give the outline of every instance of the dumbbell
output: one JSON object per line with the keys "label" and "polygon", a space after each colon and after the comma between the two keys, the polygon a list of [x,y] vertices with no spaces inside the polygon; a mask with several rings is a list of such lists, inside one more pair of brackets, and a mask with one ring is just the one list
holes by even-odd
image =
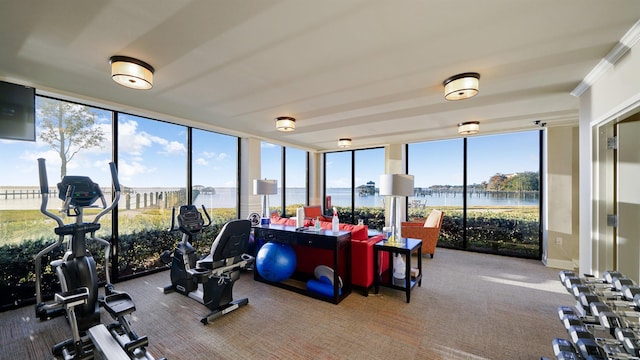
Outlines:
{"label": "dumbbell", "polygon": [[603,348],[598,345],[594,336],[585,326],[569,326],[568,332],[577,349],[577,351],[584,359],[607,359],[607,355]]}
{"label": "dumbbell", "polygon": [[552,340],[552,346],[554,354],[557,360],[580,360],[581,357],[573,345],[569,340],[561,338],[556,338]]}
{"label": "dumbbell", "polygon": [[603,278],[605,282],[612,284],[614,280],[612,279],[617,278],[626,278],[626,276],[621,273],[617,271],[604,271],[603,274]]}

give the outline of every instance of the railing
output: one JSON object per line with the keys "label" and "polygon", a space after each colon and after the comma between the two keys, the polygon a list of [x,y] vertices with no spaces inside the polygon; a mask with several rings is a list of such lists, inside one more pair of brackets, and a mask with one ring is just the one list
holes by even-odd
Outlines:
{"label": "railing", "polygon": [[[21,199],[27,199],[32,198],[30,199],[41,198],[40,189],[5,189],[0,191],[0,200]],[[57,189],[50,189],[49,197],[57,197]]]}
{"label": "railing", "polygon": [[[120,200],[121,204],[120,207],[127,210],[151,208],[170,208],[177,204],[183,204],[186,200],[186,194],[184,189],[175,190],[159,191],[144,190],[140,191],[129,189],[125,195]],[[0,189],[0,210],[38,209],[41,201],[40,188],[30,188]],[[49,198],[58,198],[58,190],[55,186],[49,189]],[[106,199],[111,199],[111,188],[101,188]]]}

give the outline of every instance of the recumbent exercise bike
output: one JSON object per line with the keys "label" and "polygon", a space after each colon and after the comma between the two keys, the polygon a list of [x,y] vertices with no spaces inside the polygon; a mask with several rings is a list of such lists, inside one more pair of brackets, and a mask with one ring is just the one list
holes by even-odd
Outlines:
{"label": "recumbent exercise bike", "polygon": [[[61,211],[70,217],[75,217],[75,223],[64,224],[61,217],[48,211],[47,206],[49,193],[45,159],[38,159],[41,199],[41,212],[56,221],[58,225],[54,231],[58,236],[58,240],[41,251],[35,256],[36,315],[42,322],[65,314],[71,327],[73,337],[52,346],[53,356],[62,356],[65,360],[78,359],[93,359],[98,352],[105,359],[141,359],[154,360],[153,356],[145,349],[149,342],[146,336],[139,337],[131,328],[127,316],[135,310],[135,304],[127,293],[115,290],[110,280],[109,259],[111,248],[109,241],[99,238],[95,234],[100,228],[100,218],[112,210],[118,203],[120,191],[116,168],[113,162],[109,164],[115,192],[113,202],[107,208],[104,196],[99,186],[88,177],[82,176],[64,176],[61,182],[57,184],[60,199],[64,202]],[[62,291],[55,293],[53,302],[45,303],[42,299],[42,257],[60,246],[68,236],[67,249],[63,257],[50,263],[56,274]],[[98,279],[95,261],[87,248],[87,240],[93,240],[105,246],[105,273],[106,277],[105,296],[101,298],[98,293]],[[83,210],[94,206],[99,198],[103,209],[92,222],[83,222]],[[103,306],[115,321],[107,326],[101,323],[99,306]]]}
{"label": "recumbent exercise bike", "polygon": [[[170,272],[171,284],[164,288],[165,294],[175,291],[196,300],[213,311],[200,320],[204,325],[219,317],[248,304],[248,298],[244,298],[234,301],[232,293],[234,283],[240,276],[240,272],[253,264],[255,258],[246,253],[249,242],[251,227],[250,220],[231,220],[225,224],[212,244],[210,253],[205,257],[199,259],[197,254],[191,243],[202,230],[211,225],[211,218],[203,204],[202,209],[208,220],[206,224],[200,211],[193,205],[182,205],[177,216],[173,207],[170,231],[182,231],[182,239],[176,247],[172,256],[169,250],[165,250],[160,259],[166,264],[172,263]],[[176,216],[178,221],[178,227],[174,227]]]}

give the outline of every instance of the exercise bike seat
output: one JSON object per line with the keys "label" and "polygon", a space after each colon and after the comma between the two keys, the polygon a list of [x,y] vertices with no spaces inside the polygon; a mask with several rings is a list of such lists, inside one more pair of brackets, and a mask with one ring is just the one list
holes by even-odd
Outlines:
{"label": "exercise bike seat", "polygon": [[105,297],[103,305],[109,314],[114,318],[128,314],[136,310],[135,305],[131,298],[129,294],[123,292],[109,295]]}
{"label": "exercise bike seat", "polygon": [[196,262],[196,269],[207,270],[211,270],[232,264],[246,252],[248,247],[251,224],[249,220],[244,219],[230,220],[225,224],[212,244],[210,253],[204,258]]}

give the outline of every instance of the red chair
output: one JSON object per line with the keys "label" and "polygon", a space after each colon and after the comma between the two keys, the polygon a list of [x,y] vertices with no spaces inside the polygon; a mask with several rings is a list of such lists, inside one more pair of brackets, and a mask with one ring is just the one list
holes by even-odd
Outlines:
{"label": "red chair", "polygon": [[322,209],[321,206],[317,205],[312,205],[314,206],[307,206],[303,208],[304,210],[304,215],[305,219],[317,219],[319,216],[321,221],[327,221],[331,222],[332,218],[331,216],[326,216],[322,213]]}

